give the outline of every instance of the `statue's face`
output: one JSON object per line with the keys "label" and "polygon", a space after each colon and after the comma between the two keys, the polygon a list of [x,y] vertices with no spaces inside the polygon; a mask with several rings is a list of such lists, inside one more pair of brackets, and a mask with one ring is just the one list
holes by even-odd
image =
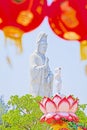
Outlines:
{"label": "statue's face", "polygon": [[39,47],[39,51],[41,54],[45,54],[47,49],[47,43],[42,43],[44,44],[40,44]]}

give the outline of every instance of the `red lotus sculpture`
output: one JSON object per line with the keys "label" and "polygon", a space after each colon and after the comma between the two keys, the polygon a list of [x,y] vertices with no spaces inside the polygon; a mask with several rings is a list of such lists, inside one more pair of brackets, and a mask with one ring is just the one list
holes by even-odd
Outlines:
{"label": "red lotus sculpture", "polygon": [[77,111],[78,105],[78,99],[73,98],[73,96],[69,95],[71,96],[65,97],[61,97],[58,95],[56,95],[51,99],[47,97],[44,97],[42,101],[40,103],[40,107],[41,111],[45,114],[41,117],[40,121],[42,122],[46,122],[50,124],[51,124],[54,129],[54,130],[58,130],[58,128],[67,128],[67,121],[69,121],[78,122],[78,118],[75,113]]}

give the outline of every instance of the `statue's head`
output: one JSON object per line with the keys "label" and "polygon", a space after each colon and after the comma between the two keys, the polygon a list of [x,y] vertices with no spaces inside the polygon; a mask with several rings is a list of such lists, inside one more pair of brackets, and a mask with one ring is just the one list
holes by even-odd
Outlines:
{"label": "statue's head", "polygon": [[59,67],[55,68],[55,78],[57,81],[60,77],[61,79],[61,68],[57,68]]}
{"label": "statue's head", "polygon": [[39,34],[37,38],[36,42],[38,46],[38,50],[41,54],[45,54],[47,49],[47,34],[42,32],[42,33]]}

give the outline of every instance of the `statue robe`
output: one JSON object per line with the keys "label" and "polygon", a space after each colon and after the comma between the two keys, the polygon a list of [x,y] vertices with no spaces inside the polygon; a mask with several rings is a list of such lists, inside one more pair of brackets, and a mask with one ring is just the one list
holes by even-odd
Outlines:
{"label": "statue robe", "polygon": [[31,90],[31,94],[34,96],[46,96],[51,97],[52,95],[52,94],[53,88],[52,90],[53,82],[53,75],[51,71],[50,70],[49,66],[48,64],[45,68],[44,66],[46,59],[45,55],[43,56],[37,52],[35,52],[31,55],[30,60],[30,80],[31,80],[30,84]]}

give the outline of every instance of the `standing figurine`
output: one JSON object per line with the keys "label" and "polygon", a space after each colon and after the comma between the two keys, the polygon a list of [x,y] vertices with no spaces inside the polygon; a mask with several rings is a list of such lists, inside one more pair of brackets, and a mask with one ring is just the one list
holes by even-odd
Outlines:
{"label": "standing figurine", "polygon": [[61,68],[56,68],[55,70],[54,81],[54,85],[56,86],[53,86],[57,88],[55,88],[56,90],[56,94],[61,94],[62,83],[61,74]]}

